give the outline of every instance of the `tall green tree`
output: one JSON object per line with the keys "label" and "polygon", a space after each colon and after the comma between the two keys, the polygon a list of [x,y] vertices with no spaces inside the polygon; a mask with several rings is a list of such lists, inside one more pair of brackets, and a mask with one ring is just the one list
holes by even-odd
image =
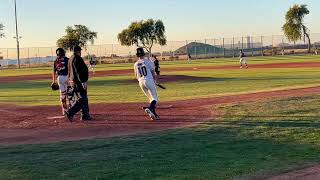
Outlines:
{"label": "tall green tree", "polygon": [[1,22],[0,25],[0,38],[3,38],[4,37],[4,33],[2,31],[4,30],[4,26]]}
{"label": "tall green tree", "polygon": [[137,46],[145,48],[150,55],[152,51],[152,47],[156,44],[158,44],[162,46],[166,45],[167,42],[165,34],[165,28],[164,24],[161,20],[157,20],[149,19],[147,20],[143,20],[136,22],[131,23],[131,25],[120,33],[118,35],[118,39],[121,44],[121,45],[128,46],[137,45]]}
{"label": "tall green tree", "polygon": [[74,25],[74,27],[68,25],[65,31],[67,33],[61,38],[57,40],[57,46],[65,49],[72,50],[75,46],[79,46],[85,48],[87,47],[88,42],[90,42],[93,44],[95,39],[97,38],[97,32],[96,32],[89,30],[89,28],[83,25]]}
{"label": "tall green tree", "polygon": [[282,28],[286,37],[287,37],[289,41],[295,42],[302,39],[303,36],[304,40],[304,42],[307,37],[308,42],[308,51],[310,54],[311,48],[310,32],[309,30],[304,23],[304,17],[310,13],[310,12],[307,7],[308,6],[304,4],[300,5],[296,4],[290,8],[287,12],[285,17],[285,21],[286,21]]}

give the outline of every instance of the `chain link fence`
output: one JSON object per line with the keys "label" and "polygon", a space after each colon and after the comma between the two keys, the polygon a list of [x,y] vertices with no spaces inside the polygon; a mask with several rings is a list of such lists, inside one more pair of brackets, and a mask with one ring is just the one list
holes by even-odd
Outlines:
{"label": "chain link fence", "polygon": [[[175,41],[168,41],[166,46],[155,45],[152,50],[152,53],[158,56],[160,60],[179,60],[202,59],[212,58],[233,57],[238,57],[241,49],[244,51],[247,56],[271,56],[280,55],[303,54],[308,54],[308,45],[307,40],[302,40],[295,42],[291,42],[284,36],[279,35],[277,36],[248,36],[197,40]],[[135,51],[136,47],[126,47],[119,44],[106,44],[104,45],[90,45],[83,53],[83,55],[86,59],[91,56],[100,63],[130,63],[135,61]],[[56,57],[55,54],[56,47],[33,47],[29,48],[20,48],[20,61],[21,67],[35,67],[50,66]],[[17,57],[17,50],[14,48],[0,48],[0,64],[6,68],[16,68],[18,64]],[[320,46],[320,33],[316,34],[311,34],[311,53],[317,53]],[[67,56],[71,56],[71,52],[68,52]]]}

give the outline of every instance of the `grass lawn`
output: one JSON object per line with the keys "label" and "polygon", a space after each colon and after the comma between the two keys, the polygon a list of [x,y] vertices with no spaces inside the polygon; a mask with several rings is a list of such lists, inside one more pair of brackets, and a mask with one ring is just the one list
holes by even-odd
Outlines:
{"label": "grass lawn", "polygon": [[[193,77],[191,79],[167,83],[163,84],[167,86],[167,90],[159,90],[159,95],[162,102],[173,100],[193,99],[199,97],[208,97],[232,94],[241,93],[246,93],[258,91],[264,91],[282,88],[282,89],[296,87],[315,86],[320,84],[320,68],[299,68],[295,69],[257,69],[239,70],[214,70],[192,71],[183,71],[164,73],[166,75]],[[89,81],[89,89],[90,103],[107,103],[144,102],[146,100],[133,76],[113,76],[94,78]],[[59,97],[58,92],[53,92],[49,87],[51,81],[34,81],[18,82],[1,84],[0,89],[0,103],[7,103],[32,106],[39,105],[59,105]]]}
{"label": "grass lawn", "polygon": [[320,162],[320,156],[320,121],[319,117],[320,95],[300,98],[279,99],[267,102],[258,102],[243,104],[237,104],[211,108],[221,113],[217,119],[196,127],[143,135],[117,138],[102,139],[43,145],[31,145],[0,147],[0,179],[227,179],[257,175],[275,173],[309,163]]}
{"label": "grass lawn", "polygon": [[[187,61],[171,61],[161,62],[161,68],[165,68],[188,67],[208,66],[231,65],[238,65],[238,58],[217,58],[219,59],[196,60],[192,61],[192,63],[188,63]],[[279,63],[302,62],[306,61],[309,62],[320,62],[320,56],[275,56],[273,57],[248,57],[249,64],[258,64]],[[13,76],[20,76],[34,74],[34,75],[39,74],[48,74],[52,72],[52,68],[26,68],[22,69],[5,69],[0,71],[0,77]],[[133,64],[106,64],[102,65],[97,65],[96,71],[110,70],[132,69]]]}

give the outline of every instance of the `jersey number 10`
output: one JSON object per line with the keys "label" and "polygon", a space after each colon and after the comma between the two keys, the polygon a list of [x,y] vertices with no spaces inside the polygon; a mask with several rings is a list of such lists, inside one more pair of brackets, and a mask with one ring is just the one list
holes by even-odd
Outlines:
{"label": "jersey number 10", "polygon": [[145,66],[141,66],[143,67],[139,67],[138,70],[141,76],[147,76],[147,70]]}

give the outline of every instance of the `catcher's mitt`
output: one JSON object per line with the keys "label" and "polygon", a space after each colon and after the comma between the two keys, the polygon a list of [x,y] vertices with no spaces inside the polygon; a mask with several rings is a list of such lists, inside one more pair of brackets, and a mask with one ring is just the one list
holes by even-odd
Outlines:
{"label": "catcher's mitt", "polygon": [[59,85],[57,83],[53,83],[51,84],[51,88],[54,92],[55,91],[59,90]]}

